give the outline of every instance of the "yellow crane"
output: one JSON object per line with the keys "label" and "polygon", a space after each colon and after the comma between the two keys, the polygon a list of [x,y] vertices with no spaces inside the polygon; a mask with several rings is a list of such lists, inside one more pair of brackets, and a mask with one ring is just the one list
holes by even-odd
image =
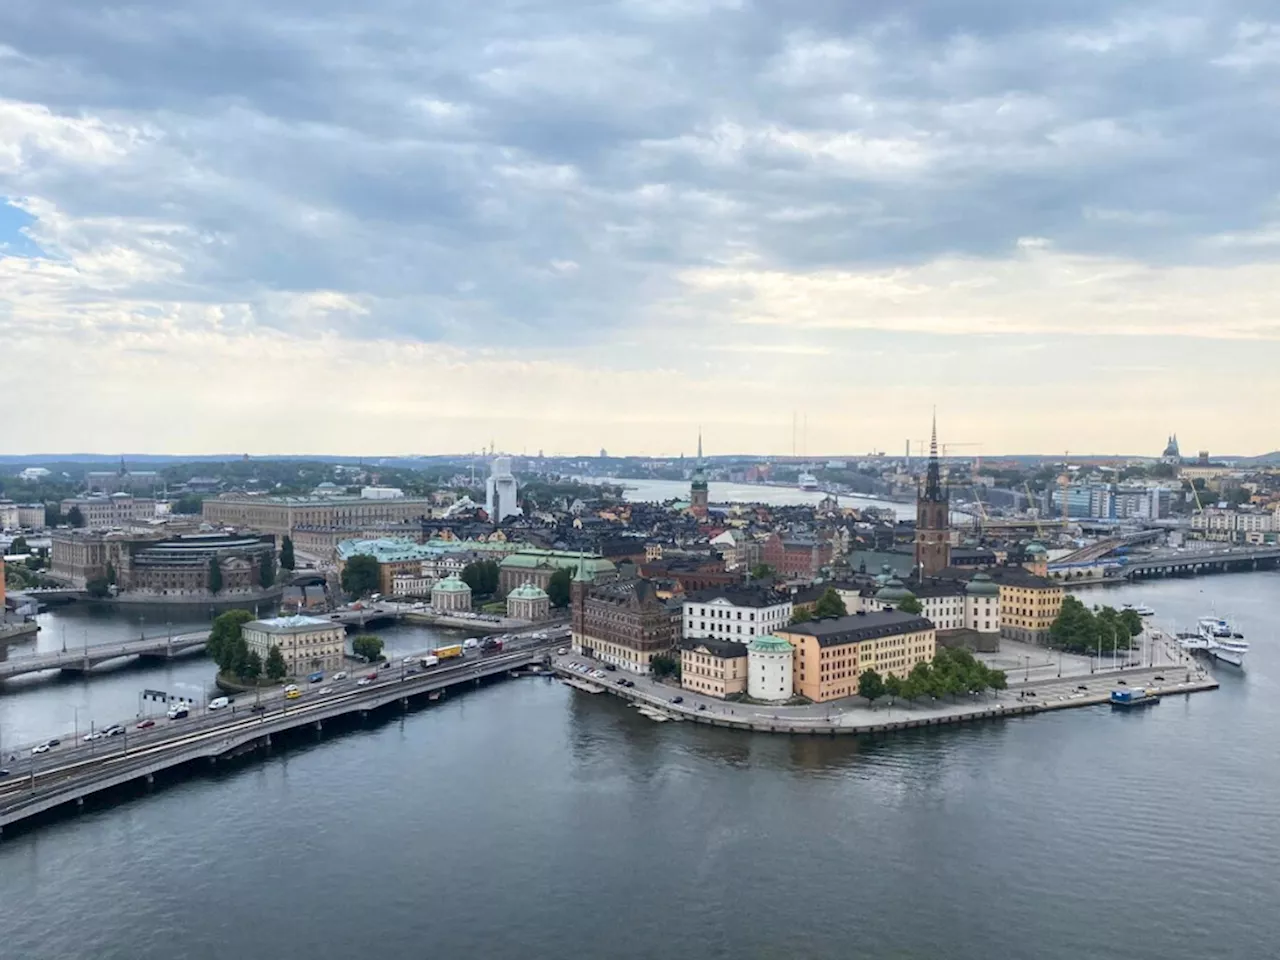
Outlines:
{"label": "yellow crane", "polygon": [[[1043,528],[1040,522],[1040,512],[1038,508],[1035,508],[1036,511],[1034,515],[1036,530],[1038,539],[1043,542],[1045,538]],[[1028,498],[1028,510],[1032,509],[1034,498],[1030,489],[1028,482],[1024,481],[1024,488]]]}
{"label": "yellow crane", "polygon": [[1197,513],[1203,513],[1204,509],[1199,496],[1198,490],[1195,485],[1193,480],[1189,479],[1186,481],[1192,490],[1197,509]]}

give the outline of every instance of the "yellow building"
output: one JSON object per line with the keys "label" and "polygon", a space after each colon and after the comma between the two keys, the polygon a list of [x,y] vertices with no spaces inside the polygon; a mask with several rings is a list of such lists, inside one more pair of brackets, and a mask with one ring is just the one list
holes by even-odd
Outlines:
{"label": "yellow building", "polygon": [[1065,591],[1063,585],[1018,567],[994,567],[986,571],[1000,587],[1001,636],[1009,639],[1034,643],[1047,643],[1050,627],[1061,611]]}
{"label": "yellow building", "polygon": [[681,680],[683,688],[695,692],[720,698],[745,692],[747,685],[748,669],[748,649],[746,644],[723,640],[704,638],[681,641]]}
{"label": "yellow building", "polygon": [[793,676],[795,693],[818,703],[856,695],[860,674],[870,669],[882,675],[906,676],[916,663],[932,661],[936,650],[934,623],[922,617],[894,610],[889,610],[810,621],[778,629],[774,633],[792,644],[796,652]]}

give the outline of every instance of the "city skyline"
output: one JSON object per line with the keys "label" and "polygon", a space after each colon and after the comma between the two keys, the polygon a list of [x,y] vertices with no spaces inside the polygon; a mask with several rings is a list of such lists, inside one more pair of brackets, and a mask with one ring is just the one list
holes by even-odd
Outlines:
{"label": "city skyline", "polygon": [[411,24],[392,0],[361,4],[144,2],[121,14],[81,0],[42,10],[16,3],[0,9],[0,336],[14,398],[0,451],[154,449],[181,455],[344,449],[353,457],[399,450],[622,451],[639,456],[679,455],[703,424],[709,449],[753,455],[881,450],[892,456],[927,435],[929,408],[938,406],[943,441],[981,443],[981,453],[1153,455],[1176,427],[1185,449],[1258,456],[1280,448],[1266,412],[1280,402],[1280,181],[1267,128],[1280,28],[1242,0],[1192,14],[1151,3],[1085,3],[1060,11],[1019,4],[785,4],[763,0],[626,0],[589,7],[549,1],[421,11]]}

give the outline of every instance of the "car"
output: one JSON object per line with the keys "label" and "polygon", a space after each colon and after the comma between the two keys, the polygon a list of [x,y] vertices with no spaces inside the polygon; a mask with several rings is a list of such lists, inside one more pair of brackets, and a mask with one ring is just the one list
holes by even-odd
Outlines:
{"label": "car", "polygon": [[1161,675],[1156,675],[1153,679],[1154,682],[1165,682],[1165,678]]}
{"label": "car", "polygon": [[286,699],[297,699],[301,697],[301,692],[296,689],[286,691],[285,696]]}
{"label": "car", "polygon": [[562,647],[556,650],[557,656],[566,656],[569,652],[568,648]]}
{"label": "car", "polygon": [[705,711],[707,708],[706,704],[699,704],[698,709],[700,711]]}
{"label": "car", "polygon": [[209,710],[218,710],[226,708],[230,705],[230,700],[226,697],[217,697],[209,701],[207,708]]}
{"label": "car", "polygon": [[1116,680],[1118,684],[1123,686],[1127,686],[1127,681],[1123,679]]}
{"label": "car", "polygon": [[51,749],[47,743],[41,743],[32,748],[32,755],[42,754],[47,752]]}
{"label": "car", "polygon": [[626,680],[625,685],[629,688],[634,688],[635,686],[634,681]]}
{"label": "car", "polygon": [[1079,691],[1087,691],[1088,689],[1087,685],[1081,684],[1075,688]]}
{"label": "car", "polygon": [[289,684],[284,687],[284,691],[286,694],[299,691],[298,685],[294,684]]}
{"label": "car", "polygon": [[136,729],[142,730],[149,729],[155,726],[155,720],[148,718],[141,721],[136,725]]}
{"label": "car", "polygon": [[256,703],[249,709],[253,713],[260,713],[265,712],[266,708],[264,704],[260,703]]}
{"label": "car", "polygon": [[59,745],[61,741],[57,738],[49,738],[46,742],[50,748],[55,747]]}
{"label": "car", "polygon": [[344,680],[348,678],[348,673],[344,671],[340,671],[334,675],[332,679],[335,681],[339,681]]}
{"label": "car", "polygon": [[123,726],[117,724],[109,727],[104,731],[104,736],[112,737],[122,735],[126,732]]}
{"label": "car", "polygon": [[309,675],[308,680],[309,683],[318,683],[324,681],[324,673],[320,670]]}
{"label": "car", "polygon": [[612,664],[607,664],[604,670],[612,672],[616,671],[617,669],[616,665]]}
{"label": "car", "polygon": [[184,706],[176,706],[170,708],[167,714],[169,720],[171,721],[181,719],[188,717],[189,713],[188,709]]}
{"label": "car", "polygon": [[371,671],[365,675],[365,679],[372,681],[378,679],[378,675],[376,671]]}
{"label": "car", "polygon": [[406,666],[414,662],[414,657],[408,656],[402,659],[401,663]]}
{"label": "car", "polygon": [[101,731],[92,731],[83,736],[82,741],[85,742],[92,742],[103,738],[106,734]]}
{"label": "car", "polygon": [[357,681],[357,685],[362,687],[370,685],[372,681],[367,677],[362,677]]}
{"label": "car", "polygon": [[683,704],[683,696],[677,696],[672,698],[671,698],[670,702],[674,704]]}
{"label": "car", "polygon": [[619,678],[615,681],[617,685],[625,687],[627,682],[624,678]]}
{"label": "car", "polygon": [[322,695],[329,694],[333,692],[333,688],[326,686],[319,689],[318,693]]}
{"label": "car", "polygon": [[10,776],[11,772],[8,768],[0,768],[0,778],[2,778]]}

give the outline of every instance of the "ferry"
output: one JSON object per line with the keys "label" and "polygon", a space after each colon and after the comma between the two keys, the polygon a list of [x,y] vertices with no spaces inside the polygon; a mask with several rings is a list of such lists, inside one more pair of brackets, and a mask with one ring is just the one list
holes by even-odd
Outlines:
{"label": "ferry", "polygon": [[799,474],[798,480],[799,488],[805,491],[817,491],[819,487],[817,479],[813,474],[807,472],[803,472]]}
{"label": "ferry", "polygon": [[1132,610],[1142,617],[1150,617],[1155,615],[1154,609],[1145,604],[1132,605],[1126,603],[1123,608],[1125,610]]}
{"label": "ferry", "polygon": [[1126,688],[1113,689],[1110,695],[1110,702],[1112,706],[1126,709],[1136,707],[1153,705],[1159,702],[1160,698],[1158,694],[1152,693],[1141,687]]}
{"label": "ferry", "polygon": [[1249,647],[1242,634],[1235,630],[1227,620],[1216,617],[1205,617],[1198,620],[1196,632],[1192,634],[1184,633],[1178,635],[1178,642],[1182,649],[1194,652],[1201,652],[1212,658],[1241,668]]}

